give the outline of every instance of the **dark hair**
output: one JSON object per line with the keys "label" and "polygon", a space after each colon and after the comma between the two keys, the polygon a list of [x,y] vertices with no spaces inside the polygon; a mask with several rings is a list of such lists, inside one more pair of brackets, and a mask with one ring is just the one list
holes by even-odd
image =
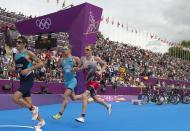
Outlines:
{"label": "dark hair", "polygon": [[21,41],[26,44],[27,46],[28,42],[27,38],[23,36],[19,36],[17,39],[23,40]]}

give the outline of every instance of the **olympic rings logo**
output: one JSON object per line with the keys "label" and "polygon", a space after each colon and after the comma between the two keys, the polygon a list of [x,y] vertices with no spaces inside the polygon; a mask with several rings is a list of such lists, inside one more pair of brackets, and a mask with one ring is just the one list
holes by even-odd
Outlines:
{"label": "olympic rings logo", "polygon": [[37,19],[36,22],[36,26],[40,28],[41,30],[48,29],[50,28],[51,24],[51,19],[49,18],[45,18],[47,19],[40,19],[42,20]]}

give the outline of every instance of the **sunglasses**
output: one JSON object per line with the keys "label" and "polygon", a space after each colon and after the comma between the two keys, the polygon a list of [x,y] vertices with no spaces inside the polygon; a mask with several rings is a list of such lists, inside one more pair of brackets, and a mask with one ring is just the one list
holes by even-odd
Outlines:
{"label": "sunglasses", "polygon": [[21,41],[16,41],[16,43],[20,44],[24,42]]}
{"label": "sunglasses", "polygon": [[87,51],[91,51],[91,49],[87,48],[84,49]]}
{"label": "sunglasses", "polygon": [[69,49],[68,47],[63,47],[63,51],[65,51]]}

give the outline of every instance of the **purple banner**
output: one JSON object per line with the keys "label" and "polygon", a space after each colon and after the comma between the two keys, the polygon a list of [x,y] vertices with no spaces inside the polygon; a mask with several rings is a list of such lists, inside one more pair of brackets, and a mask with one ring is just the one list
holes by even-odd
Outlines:
{"label": "purple banner", "polygon": [[84,46],[89,43],[94,44],[96,43],[96,38],[99,27],[100,22],[103,9],[88,3],[87,3],[82,4],[68,9],[63,10],[50,14],[31,19],[23,21],[18,22],[16,23],[16,27],[21,34],[26,35],[36,35],[41,33],[43,34],[53,32],[68,32],[69,34],[69,40],[71,45],[72,43],[73,47],[73,54],[79,56],[83,55],[84,53]]}
{"label": "purple banner", "polygon": [[[49,83],[39,82],[35,82],[33,87],[32,89],[32,93],[37,93],[41,91],[42,87],[46,86],[46,89],[48,93],[59,94],[63,94],[65,89],[64,84],[62,83]],[[106,87],[106,92],[101,92],[99,89],[98,94],[101,95],[138,95],[140,91],[140,88],[128,87],[118,87],[117,89],[113,89],[111,88],[113,87],[110,86]],[[2,88],[5,84],[9,84],[12,82],[9,80],[0,80],[0,94],[11,94],[15,92],[19,87],[20,86],[20,82],[18,81],[13,81],[13,86],[12,90],[8,91],[4,91]]]}
{"label": "purple banner", "polygon": [[[56,104],[61,104],[63,100],[63,95],[55,94],[47,94],[43,95],[33,94],[32,97],[33,104],[37,106],[45,105]],[[101,99],[106,102],[124,102],[128,101],[128,102],[134,99],[137,99],[137,96],[127,95],[99,95],[100,99]],[[12,101],[11,95],[7,94],[6,95],[4,94],[5,95],[0,94],[0,110],[4,110],[13,109],[22,108],[22,107],[16,104]],[[75,101],[78,102],[82,102],[80,101]]]}
{"label": "purple banner", "polygon": [[[36,93],[41,91],[42,88],[40,87],[46,87],[46,90],[51,93],[58,94],[60,94],[64,93],[65,87],[64,89],[64,84],[62,83],[52,83],[38,82],[34,82],[33,88],[32,89],[32,93]],[[11,82],[10,80],[0,80],[0,94],[10,94],[15,92],[20,86],[20,81],[15,81]],[[9,91],[6,91],[1,88],[6,84],[13,84],[13,88]]]}
{"label": "purple banner", "polygon": [[100,99],[101,99],[106,102],[128,102],[134,99],[138,99],[138,96],[132,95],[99,95]]}
{"label": "purple banner", "polygon": [[153,85],[157,84],[159,80],[160,84],[161,83],[165,82],[165,84],[180,84],[189,86],[190,84],[190,82],[184,81],[170,80],[162,79],[152,78],[148,78],[148,80],[144,80],[142,76],[141,81],[142,79],[143,83],[148,83],[146,84],[151,83]]}
{"label": "purple banner", "polygon": [[[82,56],[84,53],[84,49],[85,45],[90,44],[94,44],[96,43],[97,35],[101,18],[102,12],[103,9],[88,3],[87,3],[82,4],[68,9],[63,10],[50,14],[35,18],[23,21],[16,23],[16,27],[21,34],[26,35],[36,35],[41,33],[60,32],[68,32],[69,34],[69,41],[70,43],[73,47],[72,51],[73,55],[78,56]],[[84,89],[84,78],[82,73],[78,73],[78,83],[76,92],[78,93],[82,93]]]}

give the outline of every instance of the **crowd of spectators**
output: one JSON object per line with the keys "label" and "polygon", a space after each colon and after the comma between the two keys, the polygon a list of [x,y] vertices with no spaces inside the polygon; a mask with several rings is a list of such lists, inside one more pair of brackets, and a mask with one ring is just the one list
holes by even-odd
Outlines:
{"label": "crowd of spectators", "polygon": [[[123,43],[115,42],[108,39],[110,38],[104,38],[99,32],[97,42],[95,45],[94,55],[101,57],[104,61],[105,60],[108,66],[107,67],[104,74],[105,82],[109,84],[117,83],[118,85],[135,87],[136,86],[140,86],[144,84],[141,81],[141,77],[152,77],[160,79],[187,81],[190,81],[190,62],[188,61],[177,58],[171,56],[167,53],[163,54],[159,53],[154,53],[148,50],[145,50],[139,47],[134,46],[130,43]],[[43,81],[45,80],[53,82],[62,82],[62,73],[58,69],[58,62],[62,56],[62,54],[59,48],[54,48],[46,50],[46,49],[42,50],[38,50],[34,48],[34,42],[36,37],[35,36],[31,37],[28,37],[30,44],[27,49],[34,51],[41,60],[43,60],[46,65],[40,69],[35,71],[36,80]],[[13,57],[16,52],[15,48],[12,49],[12,53],[6,53],[11,51],[5,51],[5,40],[3,32],[0,32],[0,79],[12,79],[10,78],[18,79],[18,74],[11,74],[7,71],[9,67],[13,65]],[[0,24],[5,24],[9,23],[14,25],[15,22],[25,19],[30,18],[25,16],[21,13],[17,14],[13,12],[9,12],[4,9],[0,8]],[[67,33],[60,33],[54,34],[58,40],[58,46],[62,45],[63,43],[68,42],[68,37],[69,37]]]}
{"label": "crowd of spectators", "polygon": [[8,11],[6,8],[1,8],[0,6],[0,21],[2,22],[12,24],[10,23],[14,24],[15,22],[31,18],[33,16],[29,16],[29,17],[20,12],[17,14],[18,13]]}
{"label": "crowd of spectators", "polygon": [[189,70],[190,62],[188,61],[177,58],[171,56],[167,53],[163,54],[159,53],[154,53],[148,50],[141,49],[140,47],[132,46],[131,44],[127,44],[110,41],[109,39],[99,39],[96,45],[96,49],[95,53],[102,58],[108,63],[107,72],[107,76],[109,76],[108,78],[116,77],[116,78],[120,83],[124,83],[131,86],[134,86],[139,84],[140,78],[145,76],[157,78],[162,79],[172,80],[185,81],[189,81],[190,79],[190,75]]}

